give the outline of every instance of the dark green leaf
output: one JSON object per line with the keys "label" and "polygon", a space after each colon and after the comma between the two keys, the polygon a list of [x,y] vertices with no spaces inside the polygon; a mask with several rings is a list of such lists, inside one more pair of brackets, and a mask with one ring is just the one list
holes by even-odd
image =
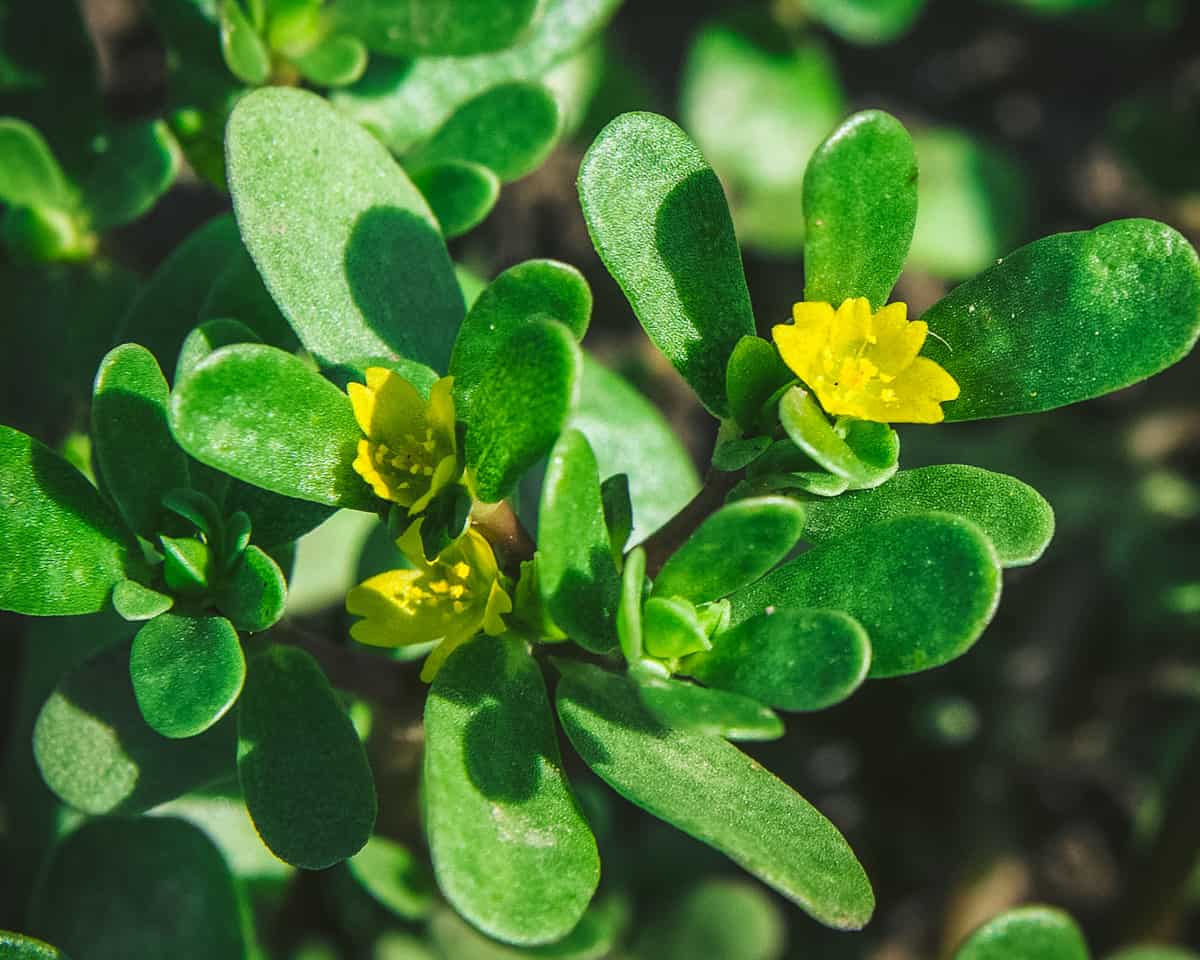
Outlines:
{"label": "dark green leaf", "polygon": [[214,591],[213,598],[218,609],[229,618],[238,629],[250,632],[262,631],[275,624],[283,615],[287,594],[286,579],[274,560],[257,546],[249,546],[244,550],[239,561],[227,578]]}
{"label": "dark green leaf", "polygon": [[0,201],[12,207],[45,207],[64,209],[71,207],[75,201],[74,192],[48,145],[36,129],[18,118],[0,117]]}
{"label": "dark green leaf", "polygon": [[551,616],[571,638],[593,652],[608,652],[616,646],[615,622],[620,586],[604,520],[597,461],[585,436],[576,429],[565,430],[555,446],[545,476],[539,513],[539,586]]}
{"label": "dark green leaf", "polygon": [[813,0],[810,10],[813,17],[821,21],[836,33],[853,42],[865,44],[882,44],[898,37],[906,32],[924,8],[926,0]]}
{"label": "dark green leaf", "polygon": [[170,390],[151,352],[136,344],[125,344],[112,350],[102,361],[96,377],[91,413],[92,435],[97,463],[105,486],[133,530],[151,541],[162,528],[163,512],[162,499],[166,491],[190,485],[187,461],[171,434],[166,416]]}
{"label": "dark green leaf", "polygon": [[559,322],[548,320],[523,324],[513,331],[495,353],[472,396],[468,412],[465,456],[478,496],[486,502],[496,502],[509,494],[523,473],[547,454],[566,424],[577,393],[582,360],[579,347],[571,331]]}
{"label": "dark green leaf", "polygon": [[291,58],[299,72],[309,81],[317,86],[338,87],[352,84],[362,76],[368,61],[368,51],[359,39],[345,34],[330,34],[304,52]]}
{"label": "dark green leaf", "polygon": [[557,690],[558,713],[575,749],[595,772],[626,798],[685,832],[718,849],[826,925],[847,929],[861,929],[874,911],[874,897],[865,873],[838,829],[792,789],[721,738],[664,728],[646,712],[633,685],[623,678],[588,664],[567,664]]}
{"label": "dark green leaf", "polygon": [[[870,444],[869,459],[862,459],[849,442],[849,437],[830,424],[812,395],[801,387],[797,386],[788,390],[779,401],[780,420],[788,436],[797,447],[826,471],[845,480],[852,489],[874,488],[890,478],[897,471],[899,447],[894,432],[884,424],[866,424],[859,439],[876,439],[878,433],[884,433],[884,444]],[[890,451],[892,456],[882,455]]]}
{"label": "dark green leaf", "polygon": [[538,0],[387,0],[342,0],[337,9],[338,23],[360,35],[371,49],[396,56],[462,57],[504,49],[518,40],[540,12]]}
{"label": "dark green leaf", "polygon": [[233,773],[235,732],[231,717],[199,736],[184,740],[168,740],[151,729],[142,717],[130,680],[129,646],[123,644],[82,665],[62,679],[38,715],[33,738],[34,753],[46,784],[66,803],[90,814],[141,812]]}
{"label": "dark green leaf", "polygon": [[234,482],[226,499],[226,508],[228,512],[244,511],[250,518],[254,540],[268,550],[291,543],[320,525],[334,513],[335,508],[299,499],[285,497],[248,484]]}
{"label": "dark green leaf", "polygon": [[757,580],[787,556],[799,539],[804,526],[805,510],[798,502],[782,497],[763,497],[738,501],[721,508],[706,519],[688,539],[666,562],[655,579],[653,593],[657,596],[683,596],[695,603],[708,602],[727,595]]}
{"label": "dark green leaf", "polygon": [[471,396],[484,381],[488,371],[499,356],[503,360],[502,348],[512,334],[528,323],[538,320],[553,319],[565,325],[577,339],[582,339],[588,327],[592,308],[592,295],[586,280],[575,267],[553,260],[529,260],[510,267],[495,278],[476,299],[459,332],[451,358],[450,372],[455,378],[455,399],[464,411],[468,410]]}
{"label": "dark green leaf", "polygon": [[772,740],[784,735],[783,723],[773,711],[749,697],[719,689],[712,689],[681,681],[647,674],[636,676],[637,689],[643,705],[665,727],[737,740]]}
{"label": "dark green leaf", "polygon": [[227,134],[228,177],[242,237],[271,293],[309,351],[323,364],[336,365],[367,357],[404,356],[444,371],[465,307],[443,239],[425,200],[377,139],[314,93],[269,87],[241,98],[231,117]]}
{"label": "dark green leaf", "polygon": [[207,495],[197,490],[179,488],[168,491],[162,498],[163,506],[172,513],[188,522],[204,535],[220,557],[223,553],[224,547],[222,543],[224,523],[219,506]]}
{"label": "dark green leaf", "polygon": [[439,887],[456,910],[484,932],[508,942],[529,945],[549,943],[567,935],[581,918],[596,888],[601,870],[595,840],[570,790],[561,762],[551,709],[539,667],[518,641],[481,637],[456,650],[437,673],[425,709],[426,742],[424,776],[426,828]]}
{"label": "dark green leaf", "polygon": [[726,412],[725,368],[737,340],[754,332],[754,320],[736,239],[720,182],[688,136],[667,118],[648,113],[627,113],[612,121],[599,135],[582,162],[578,179],[581,204],[595,247],[624,292],[647,333],[690,384],[708,409],[719,416]]}
{"label": "dark green leaf", "polygon": [[643,604],[642,623],[643,646],[650,656],[665,660],[671,660],[708,648],[707,632],[701,622],[694,606],[684,599],[673,597],[652,597]]}
{"label": "dark green leaf", "polygon": [[752,616],[729,630],[712,637],[712,650],[689,657],[681,670],[712,687],[739,693],[783,711],[814,711],[827,708],[851,695],[866,677],[871,661],[871,645],[867,634],[854,618],[836,611],[785,608]]}
{"label": "dark green leaf", "polygon": [[[795,376],[785,364],[773,344],[756,336],[746,336],[739,340],[730,356],[726,371],[726,385],[731,415],[745,432],[754,432],[765,427],[769,430],[775,418],[775,409],[763,409],[781,387],[795,380]],[[772,423],[762,424],[764,411]]]}
{"label": "dark green leaf", "polygon": [[[438,955],[459,960],[601,960],[611,955],[628,921],[629,910],[627,902],[621,895],[611,894],[599,898],[590,906],[574,929],[562,939],[554,943],[535,947],[514,947],[488,938],[471,927],[451,910],[442,908],[435,913],[430,924],[430,933],[433,941],[443,952]],[[406,955],[395,960],[410,960]],[[424,960],[414,956],[411,960]],[[380,960],[391,960],[390,956]]]}
{"label": "dark green leaf", "polygon": [[255,28],[243,11],[240,0],[221,0],[219,11],[222,53],[227,66],[238,79],[252,86],[262,85],[270,78],[270,52]]}
{"label": "dark green leaf", "polygon": [[238,711],[238,772],[246,805],[264,842],[281,860],[308,869],[322,869],[354,855],[366,844],[374,827],[377,805],[372,774],[358,736],[321,669],[309,654],[297,648],[275,645],[251,659]]}
{"label": "dark green leaf", "polygon": [[39,940],[16,933],[0,930],[0,955],[7,960],[70,960],[66,955],[55,948]]}
{"label": "dark green leaf", "polygon": [[174,181],[179,168],[178,148],[165,123],[161,121],[145,121],[114,128],[94,138],[90,145],[91,155],[88,159],[88,173],[81,179],[82,203],[93,229],[102,231],[128,223],[148,212]]}
{"label": "dark green leaf", "polygon": [[145,721],[157,732],[172,739],[189,738],[205,731],[225,715],[241,693],[246,667],[238,636],[232,625],[222,617],[181,615],[164,613],[146,623],[135,637],[130,653],[130,672],[134,692]]}
{"label": "dark green leaf", "polygon": [[760,436],[743,439],[736,439],[718,443],[713,452],[712,464],[715,469],[727,472],[734,472],[744,469],[760,457],[773,444],[769,436]]}
{"label": "dark green leaf", "polygon": [[163,535],[159,539],[164,555],[163,575],[168,588],[179,594],[195,597],[204,594],[208,589],[214,570],[214,559],[208,546],[197,538],[191,537],[174,538]]}
{"label": "dark green leaf", "polygon": [[229,869],[215,845],[199,828],[176,818],[146,817],[134,819],[104,819],[84,823],[55,848],[35,893],[30,915],[30,927],[78,958],[90,960],[131,960],[135,957],[202,957],[206,960],[242,960],[248,955],[242,926],[244,905]]}
{"label": "dark green leaf", "polygon": [[1054,514],[1049,504],[1031,487],[1015,478],[966,465],[940,465],[899,472],[887,483],[875,489],[809,502],[805,539],[815,543],[834,542],[860,528],[898,517],[938,511],[959,515],[977,524],[993,543],[1001,563],[1008,567],[1031,564],[1041,556],[1054,533]]}
{"label": "dark green leaf", "polygon": [[[473,502],[471,495],[461,484],[451,484],[440,491],[422,512],[422,520],[420,531],[423,552],[426,559],[432,562],[443,550],[464,533],[467,527]],[[393,507],[394,514],[399,514],[399,525],[393,524],[395,536],[399,536],[411,521],[406,511]]]}
{"label": "dark green leaf", "polygon": [[459,160],[450,160],[418,168],[412,174],[412,180],[429,205],[445,237],[451,239],[467,233],[483,221],[491,211],[499,197],[500,183],[495,174],[487,168],[478,164]]}
{"label": "dark green leaf", "polygon": [[954,955],[955,960],[1011,960],[1018,957],[1022,960],[1089,960],[1089,952],[1081,932],[1075,922],[1064,911],[1042,906],[1031,906],[1010,910],[989,921],[973,933]]}
{"label": "dark green leaf", "polygon": [[901,271],[912,240],[917,211],[917,164],[912,140],[902,124],[884,111],[870,110],[852,115],[827,138],[810,160],[804,182],[804,212],[807,233],[804,250],[806,301],[823,301],[838,307],[846,298],[865,297],[875,310],[884,305]]}
{"label": "dark green leaf", "polygon": [[520,179],[540,166],[553,147],[560,125],[558,104],[552,93],[539,83],[514,82],[495,86],[459,107],[426,144],[412,154],[411,163],[418,166],[456,160],[467,161],[489,168],[503,183]]}
{"label": "dark green leaf", "polygon": [[81,473],[37,440],[8,427],[0,426],[0,557],[0,609],[37,616],[93,613],[106,607],[113,586],[126,577],[126,567],[137,562],[138,551],[113,510]]}
{"label": "dark green leaf", "polygon": [[966,520],[943,513],[899,518],[862,529],[838,541],[811,549],[732,597],[734,625],[769,608],[815,608],[843,611],[863,625],[869,635],[872,653],[871,677],[886,677],[928,670],[954,659],[969,649],[989,622],[998,604],[1001,583],[999,562],[993,547],[982,531]]}
{"label": "dark green leaf", "polygon": [[112,600],[115,611],[125,620],[135,622],[150,620],[172,608],[174,601],[172,597],[147,587],[135,581],[126,579],[117,583],[113,590]]}
{"label": "dark green leaf", "polygon": [[348,397],[295,356],[265,345],[241,344],[221,348],[203,361],[176,387],[171,399],[171,427],[179,444],[199,461],[275,493],[332,506],[372,510],[378,501],[352,466],[361,434]]}
{"label": "dark green leaf", "polygon": [[621,558],[632,530],[633,516],[628,474],[618,473],[605,479],[601,484],[601,497],[606,528],[609,534],[610,543],[615,559]]}
{"label": "dark green leaf", "polygon": [[639,547],[634,549],[625,559],[625,565],[622,572],[621,587],[616,624],[620,647],[627,662],[631,665],[637,664],[642,658],[644,649],[643,622],[643,597],[646,579],[645,575],[646,559],[645,550]]}
{"label": "dark green leaf", "polygon": [[434,882],[423,862],[407,848],[380,835],[374,835],[361,851],[346,861],[348,869],[357,882],[380,903],[397,916],[405,920],[419,920],[431,912],[434,902]]}
{"label": "dark green leaf", "polygon": [[258,339],[291,352],[299,348],[299,340],[268,291],[251,257],[242,245],[239,236],[231,246],[230,254],[212,281],[201,301],[198,316],[200,320],[234,318],[254,331]]}
{"label": "dark green leaf", "polygon": [[1116,220],[1091,230],[1052,235],[1022,247],[985,272],[958,287],[925,314],[931,335],[924,352],[954,376],[963,390],[959,399],[945,404],[946,420],[964,420],[1036,412],[1099,396],[1135,383],[1175,363],[1190,351],[1200,331],[1200,262],[1193,247],[1174,229],[1149,219]]}
{"label": "dark green leaf", "polygon": [[776,903],[759,887],[735,879],[708,879],[687,891],[680,902],[641,931],[633,946],[632,955],[637,960],[695,960],[701,956],[724,960],[777,960],[785,954],[786,924]]}

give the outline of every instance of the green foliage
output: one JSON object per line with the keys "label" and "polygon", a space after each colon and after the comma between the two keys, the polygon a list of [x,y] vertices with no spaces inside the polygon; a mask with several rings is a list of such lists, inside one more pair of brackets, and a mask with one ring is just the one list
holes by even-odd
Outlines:
{"label": "green foliage", "polygon": [[924,8],[926,0],[813,0],[811,7],[812,15],[834,31],[852,42],[866,44],[882,44],[905,33]]}
{"label": "green foliage", "polygon": [[324,365],[352,364],[372,357],[405,357],[444,371],[465,308],[436,220],[416,188],[379,142],[312,93],[271,87],[243,97],[231,117],[227,142],[230,188],[241,234],[271,293],[307,348]]}
{"label": "green foliage", "polygon": [[55,209],[68,209],[75,200],[71,186],[48,145],[35,128],[17,118],[0,118],[0,198],[5,204],[17,207],[47,207]]}
{"label": "green foliage", "polygon": [[493,0],[458,0],[435,2],[428,0],[350,0],[339,5],[337,13],[340,22],[360,36],[371,49],[395,56],[450,56],[461,57],[501,50],[516,42],[540,13],[538,0],[508,0],[498,3]]}
{"label": "green foliage", "polygon": [[5,931],[0,931],[0,952],[8,960],[69,960],[66,956],[55,948],[39,940],[16,933]]}
{"label": "green foliage", "polygon": [[841,479],[851,490],[876,488],[893,476],[898,468],[899,441],[895,432],[883,424],[849,420],[836,426],[830,424],[811,393],[797,386],[790,388],[779,400],[779,418],[788,436],[795,446],[831,475]]}
{"label": "green foliage", "polygon": [[250,545],[244,549],[234,563],[226,578],[215,588],[214,597],[215,604],[233,623],[238,629],[253,632],[262,631],[274,625],[282,616],[285,608],[287,587],[283,573],[274,559],[257,546]]}
{"label": "green foliage", "polygon": [[1175,230],[1156,221],[1131,219],[1110,222],[1092,230],[1058,234],[1027,244],[972,280],[961,285],[927,311],[924,318],[935,335],[925,352],[953,375],[962,387],[962,397],[945,405],[947,420],[964,420],[1036,412],[1100,396],[1151,376],[1188,354],[1200,333],[1200,261],[1191,245]]}
{"label": "green foliage", "polygon": [[722,690],[703,687],[647,673],[636,677],[637,691],[647,712],[666,728],[745,741],[778,739],[784,732],[783,723],[773,711],[751,698]]}
{"label": "green foliage", "polygon": [[981,530],[967,520],[945,514],[924,514],[888,520],[802,554],[731,598],[735,625],[771,607],[828,609],[845,612],[861,624],[869,636],[872,653],[870,677],[900,676],[936,667],[961,655],[975,642],[995,612],[1000,592],[1000,565],[994,548]]}
{"label": "green foliage", "polygon": [[885,303],[901,271],[912,240],[917,214],[917,161],[911,137],[898,120],[881,110],[868,110],[850,116],[822,143],[810,160],[804,180],[803,206],[806,225],[804,301],[825,301],[836,307],[848,298],[865,297],[876,310]]}
{"label": "green foliage", "polygon": [[787,368],[773,344],[756,336],[746,336],[739,340],[731,353],[726,370],[726,386],[731,415],[744,432],[754,432],[763,425],[764,416],[773,425],[776,413],[774,409],[764,409],[781,388],[795,379],[794,374]]}
{"label": "green foliage", "polygon": [[[824,924],[841,929],[857,929],[866,923],[874,909],[874,897],[863,869],[837,829],[799,795],[721,738],[664,728],[643,707],[634,687],[627,680],[594,666],[563,662],[557,696],[558,712],[573,746],[600,777],[633,802],[727,855]],[[732,808],[739,811],[737,818],[727,815]]]}
{"label": "green foliage", "polygon": [[412,173],[412,181],[425,198],[445,237],[451,239],[467,233],[485,219],[499,198],[500,182],[497,176],[488,168],[476,163],[454,159],[416,168]]}
{"label": "green foliage", "polygon": [[579,172],[580,202],[596,249],[623,291],[648,334],[689,383],[707,408],[718,416],[726,412],[725,367],[738,338],[754,333],[754,320],[736,240],[720,182],[691,139],[666,118],[650,113],[629,113],[618,117],[602,131],[585,156]]}
{"label": "green foliage", "polygon": [[241,895],[218,849],[197,827],[169,816],[132,819],[101,819],[85,823],[58,844],[37,887],[31,911],[31,929],[56,943],[73,957],[101,960],[127,960],[132,956],[192,956],[215,960],[243,960],[248,954],[243,931]]}
{"label": "green foliage", "polygon": [[374,835],[361,850],[345,862],[353,878],[380,903],[400,918],[407,920],[419,919],[428,915],[433,908],[434,900],[433,879],[422,863],[409,849],[382,836]]}
{"label": "green foliage", "polygon": [[262,839],[281,860],[308,869],[322,869],[356,854],[368,841],[375,823],[377,803],[371,770],[356,733],[319,666],[310,655],[295,647],[271,646],[250,659],[237,714],[237,771],[246,805]]}
{"label": "green foliage", "polygon": [[1049,907],[1031,906],[1008,911],[986,923],[972,934],[955,954],[955,960],[1004,960],[1016,956],[1036,960],[1088,960],[1089,952],[1079,928],[1067,914]]}
{"label": "green foliage", "polygon": [[784,953],[786,928],[780,912],[771,899],[758,888],[737,880],[717,879],[703,881],[686,891],[663,918],[645,928],[634,944],[632,954],[638,960],[690,960],[702,956],[719,957],[723,960],[778,960]]}
{"label": "green foliage", "polygon": [[542,944],[561,939],[573,929],[583,914],[599,880],[600,864],[594,839],[565,779],[552,721],[553,716],[539,668],[518,642],[482,637],[454,652],[436,676],[425,709],[426,743],[424,777],[426,819],[433,863],[441,890],[461,914],[486,933],[516,944]]}

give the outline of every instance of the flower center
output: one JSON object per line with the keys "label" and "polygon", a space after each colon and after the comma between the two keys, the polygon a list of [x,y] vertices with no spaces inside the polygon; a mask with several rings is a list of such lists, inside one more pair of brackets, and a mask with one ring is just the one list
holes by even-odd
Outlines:
{"label": "flower center", "polygon": [[388,485],[402,490],[413,489],[414,482],[422,486],[427,485],[435,470],[433,453],[436,445],[432,427],[425,429],[423,440],[416,434],[406,434],[396,449],[381,441],[370,443],[370,458],[377,470],[391,481]]}
{"label": "flower center", "polygon": [[472,568],[462,560],[453,563],[433,562],[427,574],[408,584],[393,596],[404,613],[413,614],[421,607],[431,604],[445,604],[448,600],[455,615],[463,613],[472,599],[472,592],[469,580]]}

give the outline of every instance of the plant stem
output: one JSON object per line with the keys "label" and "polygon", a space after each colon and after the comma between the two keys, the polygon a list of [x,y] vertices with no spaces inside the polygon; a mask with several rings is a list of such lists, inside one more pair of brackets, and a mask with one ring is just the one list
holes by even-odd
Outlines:
{"label": "plant stem", "polygon": [[506,500],[493,504],[474,503],[471,513],[471,522],[498,552],[501,568],[511,575],[516,575],[521,562],[532,559],[536,548],[532,538],[521,522],[510,504]]}

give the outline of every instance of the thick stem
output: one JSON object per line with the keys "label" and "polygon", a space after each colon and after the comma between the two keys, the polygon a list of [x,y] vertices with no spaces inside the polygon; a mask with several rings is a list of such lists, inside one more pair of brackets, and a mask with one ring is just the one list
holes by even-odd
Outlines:
{"label": "thick stem", "polygon": [[510,504],[506,500],[493,504],[474,503],[471,514],[471,522],[496,550],[501,567],[508,573],[515,576],[521,562],[532,559],[536,548],[531,536],[526,530]]}
{"label": "thick stem", "polygon": [[643,544],[646,554],[646,574],[651,577],[655,576],[666,561],[691,535],[707,517],[724,505],[726,498],[740,480],[740,472],[726,472],[715,470],[710,471],[701,489],[687,505]]}

